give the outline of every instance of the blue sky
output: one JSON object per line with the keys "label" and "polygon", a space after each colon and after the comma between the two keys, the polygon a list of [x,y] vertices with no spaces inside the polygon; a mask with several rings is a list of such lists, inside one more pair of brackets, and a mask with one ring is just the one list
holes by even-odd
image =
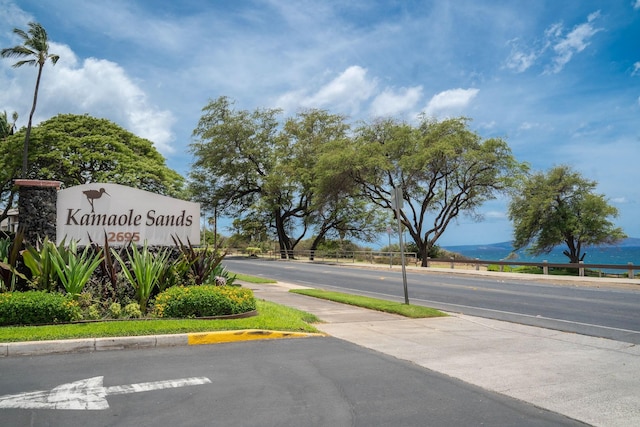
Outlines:
{"label": "blue sky", "polygon": [[[411,122],[421,111],[438,118],[464,115],[472,119],[471,127],[484,137],[504,137],[518,159],[529,163],[533,170],[546,170],[558,164],[568,164],[599,184],[597,189],[620,211],[617,223],[629,236],[640,237],[640,7],[640,0],[535,0],[404,0],[393,1],[357,0],[257,0],[253,1],[159,0],[0,0],[0,47],[11,47],[20,42],[10,33],[14,27],[26,29],[29,21],[39,22],[48,30],[52,51],[62,57],[54,68],[49,63],[44,72],[35,119],[37,123],[59,113],[87,114],[107,118],[154,143],[172,168],[186,175],[192,162],[187,150],[201,111],[208,101],[223,95],[233,98],[241,109],[281,107],[286,117],[305,107],[322,108],[349,116],[352,121],[390,115]],[[450,227],[440,241],[441,246],[510,241],[513,229],[506,216],[507,200],[501,199],[483,205],[484,221],[476,223],[464,217]],[[0,59],[0,111],[20,113],[19,127],[26,125],[36,73],[34,68],[11,69],[14,59]]]}

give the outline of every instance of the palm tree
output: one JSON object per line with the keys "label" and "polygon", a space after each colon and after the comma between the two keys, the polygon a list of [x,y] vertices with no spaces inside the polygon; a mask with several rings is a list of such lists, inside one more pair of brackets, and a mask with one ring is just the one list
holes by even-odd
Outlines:
{"label": "palm tree", "polygon": [[38,67],[38,71],[33,100],[32,108],[29,117],[25,137],[23,151],[22,174],[22,178],[27,178],[28,146],[32,124],[32,120],[36,107],[38,91],[43,68],[48,59],[55,65],[59,59],[59,55],[49,54],[49,46],[47,34],[44,28],[38,23],[30,22],[28,32],[16,28],[12,31],[23,40],[23,44],[8,48],[3,48],[0,54],[3,58],[15,57],[20,58],[28,57],[29,59],[21,60],[12,65],[15,69],[24,65],[32,65]]}
{"label": "palm tree", "polygon": [[17,120],[18,116],[17,112],[13,112],[12,117],[14,123],[9,122],[6,111],[3,111],[0,115],[0,139],[5,140],[8,136],[13,135],[15,128],[15,124]]}

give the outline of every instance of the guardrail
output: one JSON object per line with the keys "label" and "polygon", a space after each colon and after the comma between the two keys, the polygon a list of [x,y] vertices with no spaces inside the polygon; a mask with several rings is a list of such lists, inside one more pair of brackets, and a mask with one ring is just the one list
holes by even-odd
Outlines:
{"label": "guardrail", "polygon": [[[427,258],[427,268],[436,265],[444,265],[454,269],[456,265],[469,267],[479,271],[481,267],[492,265],[498,266],[500,272],[504,271],[504,266],[527,267],[541,267],[544,275],[549,275],[550,269],[575,269],[582,278],[585,274],[585,270],[598,271],[600,276],[604,275],[603,270],[616,271],[621,271],[620,275],[625,274],[630,278],[635,278],[635,270],[640,270],[640,266],[635,266],[631,261],[625,265],[615,264],[557,263],[551,263],[546,261],[538,262],[532,262],[495,260],[486,260],[463,258]],[[401,252],[365,251],[322,251],[294,250],[287,254],[287,259],[305,259],[311,261],[326,262],[367,263],[376,264],[399,265],[401,261]],[[228,249],[228,254],[235,254],[252,255],[277,259],[281,258],[281,253],[277,251],[271,251],[264,253],[257,253],[240,249]],[[405,261],[407,265],[420,266],[421,262],[416,252],[405,252]]]}
{"label": "guardrail", "polygon": [[549,263],[548,261],[536,262],[506,261],[493,261],[474,259],[465,259],[427,258],[427,267],[433,263],[444,263],[449,264],[453,270],[455,264],[460,264],[473,265],[476,270],[479,270],[480,266],[497,265],[502,273],[504,266],[513,266],[524,267],[528,266],[535,267],[542,267],[544,275],[549,275],[549,268],[574,269],[578,270],[578,275],[582,278],[585,274],[585,269],[600,271],[599,272],[602,277],[602,270],[626,270],[629,278],[634,278],[634,271],[640,268],[640,266],[635,266],[630,262],[625,265],[613,264],[585,264],[584,262],[576,263]]}

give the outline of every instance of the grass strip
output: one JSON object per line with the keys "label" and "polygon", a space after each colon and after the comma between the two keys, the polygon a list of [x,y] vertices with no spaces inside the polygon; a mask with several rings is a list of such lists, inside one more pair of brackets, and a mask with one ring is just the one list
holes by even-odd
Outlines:
{"label": "grass strip", "polygon": [[411,318],[420,318],[443,317],[448,315],[433,308],[390,301],[377,299],[364,296],[354,295],[318,289],[295,289],[290,292],[309,296],[360,307],[384,312],[396,314]]}
{"label": "grass strip", "polygon": [[245,282],[250,283],[262,284],[271,283],[277,283],[277,281],[276,280],[260,277],[254,276],[238,273],[229,273],[230,276],[235,276],[236,280]]}
{"label": "grass strip", "polygon": [[256,300],[258,316],[241,319],[221,319],[215,320],[181,319],[167,320],[161,319],[139,320],[52,325],[36,326],[18,326],[0,327],[0,342],[13,342],[107,337],[115,337],[203,332],[249,329],[257,329],[302,332],[319,332],[309,323],[315,323],[320,321],[317,317],[309,313],[262,300]]}

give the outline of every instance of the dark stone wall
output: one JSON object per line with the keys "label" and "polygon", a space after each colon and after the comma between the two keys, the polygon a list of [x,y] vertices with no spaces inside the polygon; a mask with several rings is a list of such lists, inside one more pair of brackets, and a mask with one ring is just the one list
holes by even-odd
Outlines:
{"label": "dark stone wall", "polygon": [[45,186],[32,186],[28,184],[19,184],[19,190],[18,208],[19,212],[19,226],[24,232],[24,240],[33,246],[46,237],[55,242],[56,238],[56,222],[57,212],[56,207],[58,187],[49,185]]}

